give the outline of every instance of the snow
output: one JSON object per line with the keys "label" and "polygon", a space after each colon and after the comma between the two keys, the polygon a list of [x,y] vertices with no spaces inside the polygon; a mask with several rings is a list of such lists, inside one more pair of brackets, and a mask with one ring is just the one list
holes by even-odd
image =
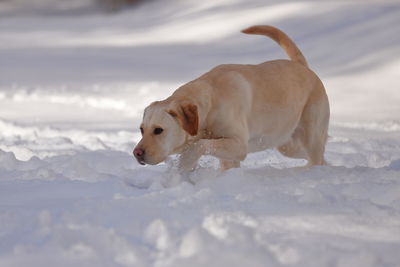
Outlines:
{"label": "snow", "polygon": [[[396,1],[241,1],[237,0],[199,1],[152,1],[116,14],[103,14],[97,11],[88,11],[87,2],[81,2],[82,10],[77,7],[80,1],[73,1],[70,12],[55,0],[49,1],[56,16],[39,9],[22,8],[23,3],[0,5],[0,225],[0,266],[220,266],[377,266],[398,266],[400,246],[400,98],[398,79],[400,75],[400,49],[399,42],[400,4]],[[241,168],[219,173],[215,158],[204,157],[188,181],[183,181],[177,173],[175,156],[159,166],[140,166],[130,154],[140,135],[138,128],[144,107],[153,101],[168,96],[179,86],[221,63],[255,63],[286,56],[276,44],[266,38],[243,35],[238,31],[253,24],[272,24],[285,30],[297,43],[326,86],[331,105],[332,117],[326,156],[329,166],[303,168],[304,160],[289,160],[273,150],[248,155]]]}

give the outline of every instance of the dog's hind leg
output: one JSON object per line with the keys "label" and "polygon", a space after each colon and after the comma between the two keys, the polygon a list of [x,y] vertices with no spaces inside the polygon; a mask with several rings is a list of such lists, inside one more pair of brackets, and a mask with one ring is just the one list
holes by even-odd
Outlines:
{"label": "dog's hind leg", "polygon": [[305,144],[309,157],[309,165],[322,165],[326,164],[324,157],[325,147],[327,140],[328,136],[329,120],[330,115],[329,104],[328,100],[323,84],[318,80],[313,91],[311,93],[302,115],[304,121],[307,125],[306,130],[306,135]]}
{"label": "dog's hind leg", "polygon": [[308,155],[309,165],[322,165],[326,164],[324,157],[325,147],[328,136],[329,121],[330,113],[328,99],[323,84],[318,80],[313,91],[312,91],[303,111],[301,121],[305,131],[304,138],[304,146]]}
{"label": "dog's hind leg", "polygon": [[300,124],[295,130],[292,135],[289,141],[288,141],[284,144],[278,147],[278,151],[284,155],[284,156],[292,158],[298,158],[305,159],[309,160],[307,151],[304,144],[304,137],[305,133],[304,129]]}
{"label": "dog's hind leg", "polygon": [[322,83],[318,81],[307,102],[302,113],[299,123],[290,140],[286,143],[278,147],[278,149],[284,156],[295,158],[302,158],[308,160],[308,165],[322,165],[326,164],[324,157],[325,145],[327,140],[329,123],[329,103]]}

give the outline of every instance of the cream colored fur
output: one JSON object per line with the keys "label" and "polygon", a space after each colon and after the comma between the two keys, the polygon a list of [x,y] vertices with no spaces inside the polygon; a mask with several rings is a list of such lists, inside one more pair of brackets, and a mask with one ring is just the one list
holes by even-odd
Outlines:
{"label": "cream colored fur", "polygon": [[[209,155],[219,158],[222,170],[240,166],[240,161],[244,160],[249,152],[254,152],[276,147],[284,156],[307,159],[310,165],[324,165],[324,153],[329,121],[329,103],[323,84],[314,72],[308,68],[307,63],[301,52],[285,33],[271,26],[254,26],[242,31],[249,34],[259,34],[269,36],[284,48],[291,60],[276,60],[254,65],[242,65],[230,64],[217,66],[209,72],[177,89],[172,95],[165,100],[153,103],[146,108],[142,121],[143,137],[136,147],[144,151],[143,157],[137,160],[142,163],[156,164],[164,160],[171,154],[180,154],[180,169],[190,170],[196,167],[198,159],[203,155]],[[164,129],[161,134],[156,135],[153,130],[158,127]]]}

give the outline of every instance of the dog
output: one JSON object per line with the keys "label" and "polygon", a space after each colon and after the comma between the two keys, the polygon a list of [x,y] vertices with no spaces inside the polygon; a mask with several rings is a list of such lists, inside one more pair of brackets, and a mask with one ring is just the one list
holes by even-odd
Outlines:
{"label": "dog", "polygon": [[275,27],[258,25],[246,29],[241,32],[248,34],[264,35],[276,41],[287,54],[290,60],[274,60],[255,65],[226,64],[218,66],[196,79],[180,87],[169,97],[164,100],[152,103],[144,110],[143,119],[140,128],[143,137],[134,149],[133,153],[139,163],[154,165],[164,161],[170,154],[180,154],[178,169],[185,171],[194,170],[201,155],[210,155],[219,159],[221,170],[238,167],[248,153],[275,148],[287,157],[307,159],[309,165],[325,165],[324,152],[327,139],[330,113],[328,97],[321,81],[315,73],[309,68],[306,60],[302,53],[292,40],[283,32]]}

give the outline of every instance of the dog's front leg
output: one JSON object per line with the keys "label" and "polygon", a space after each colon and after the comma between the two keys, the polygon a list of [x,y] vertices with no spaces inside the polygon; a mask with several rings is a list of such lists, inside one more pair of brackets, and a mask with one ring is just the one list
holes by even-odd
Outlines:
{"label": "dog's front leg", "polygon": [[221,138],[219,139],[202,139],[188,146],[183,152],[180,157],[179,168],[181,171],[186,172],[194,170],[200,157],[203,155],[210,155],[216,157],[225,162],[234,162],[233,166],[221,166],[224,170],[232,167],[236,167],[240,166],[239,162],[245,159],[247,152],[247,143],[239,138]]}
{"label": "dog's front leg", "polygon": [[181,154],[179,159],[179,163],[178,167],[181,172],[182,173],[186,173],[194,170],[200,157],[204,154],[205,150],[205,147],[200,143],[202,142],[196,142],[191,144],[190,144],[185,148]]}
{"label": "dog's front leg", "polygon": [[231,138],[209,139],[203,139],[199,140],[200,145],[202,149],[204,155],[210,155],[218,158],[222,161],[227,162],[236,162],[232,167],[237,166],[237,163],[245,159],[247,154],[247,142],[242,138],[233,137]]}

